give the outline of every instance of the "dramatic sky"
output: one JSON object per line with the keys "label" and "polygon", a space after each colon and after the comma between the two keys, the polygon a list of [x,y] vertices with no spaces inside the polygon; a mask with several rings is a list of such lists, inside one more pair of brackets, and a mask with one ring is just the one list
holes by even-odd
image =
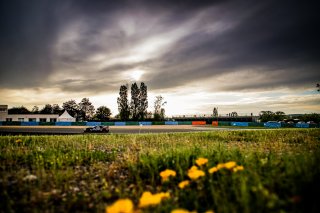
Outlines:
{"label": "dramatic sky", "polygon": [[211,114],[213,107],[218,107],[220,115],[235,111],[241,114],[258,113],[262,110],[283,111],[288,114],[297,113],[320,112],[320,95],[316,90],[316,85],[320,80],[320,8],[316,1],[272,0],[267,1],[245,0],[218,0],[214,1],[186,0],[119,0],[115,1],[91,0],[4,0],[0,2],[0,104],[7,104],[11,107],[24,105],[30,108],[37,104],[40,108],[45,104],[60,104],[71,99],[78,101],[87,96],[96,107],[105,105],[111,108],[113,115],[118,113],[116,100],[121,85],[144,81],[148,87],[149,108],[152,109],[155,96],[162,95],[167,102],[166,109],[167,115],[198,114]]}

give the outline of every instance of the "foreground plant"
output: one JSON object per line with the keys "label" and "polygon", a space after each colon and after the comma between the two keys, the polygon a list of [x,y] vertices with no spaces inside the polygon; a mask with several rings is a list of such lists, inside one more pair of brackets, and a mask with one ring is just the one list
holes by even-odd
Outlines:
{"label": "foreground plant", "polygon": [[106,213],[133,213],[134,211],[134,207],[133,202],[129,199],[120,199],[118,200],[108,207],[106,209]]}
{"label": "foreground plant", "polygon": [[195,180],[201,177],[205,176],[205,172],[202,172],[204,171],[198,169],[198,167],[194,166],[192,166],[188,171],[188,177],[193,180]]}
{"label": "foreground plant", "polygon": [[164,180],[164,182],[169,180],[170,177],[174,177],[176,176],[176,172],[172,170],[168,169],[165,170],[161,172],[160,171],[160,175],[162,179],[163,182]]}
{"label": "foreground plant", "polygon": [[170,194],[169,192],[165,193],[164,192],[153,194],[150,192],[148,191],[143,193],[139,201],[139,207],[142,208],[151,206],[158,205],[163,199],[170,198]]}

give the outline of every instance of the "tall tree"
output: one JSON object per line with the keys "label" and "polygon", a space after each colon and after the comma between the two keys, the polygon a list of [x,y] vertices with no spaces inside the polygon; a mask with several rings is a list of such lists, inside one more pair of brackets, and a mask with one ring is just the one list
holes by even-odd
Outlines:
{"label": "tall tree", "polygon": [[213,117],[218,117],[218,108],[214,107],[213,112]]}
{"label": "tall tree", "polygon": [[39,113],[42,114],[52,114],[53,110],[52,105],[50,104],[46,104],[40,111]]}
{"label": "tall tree", "polygon": [[154,103],[154,120],[163,120],[165,116],[165,109],[162,107],[168,102],[164,101],[164,98],[160,95],[161,96],[156,96],[156,99]]}
{"label": "tall tree", "polygon": [[131,85],[131,95],[130,110],[132,117],[133,120],[138,120],[139,118],[139,112],[140,96],[140,90],[136,82]]}
{"label": "tall tree", "polygon": [[111,113],[110,109],[108,107],[104,106],[101,106],[97,108],[95,116],[99,121],[108,121],[110,119]]}
{"label": "tall tree", "polygon": [[83,98],[79,104],[79,110],[81,115],[81,119],[79,120],[88,120],[92,119],[93,115],[94,117],[95,110],[94,106],[92,104],[89,100],[89,98]]}
{"label": "tall tree", "polygon": [[144,119],[147,115],[148,101],[147,90],[147,86],[143,83],[145,82],[141,82],[140,86],[140,90],[139,105],[138,109],[139,113],[139,117],[141,120],[145,120]]}
{"label": "tall tree", "polygon": [[68,101],[63,103],[63,106],[62,106],[64,110],[66,110],[72,117],[77,118],[78,118],[79,111],[79,107],[75,100],[70,100]]}
{"label": "tall tree", "polygon": [[39,107],[38,106],[34,106],[32,109],[32,114],[38,114],[39,112]]}
{"label": "tall tree", "polygon": [[118,108],[119,112],[120,119],[123,120],[128,120],[130,115],[130,110],[128,98],[128,85],[122,85],[120,86],[119,97],[117,99]]}
{"label": "tall tree", "polygon": [[58,104],[53,104],[52,107],[52,113],[55,114],[60,114],[64,111],[63,110]]}

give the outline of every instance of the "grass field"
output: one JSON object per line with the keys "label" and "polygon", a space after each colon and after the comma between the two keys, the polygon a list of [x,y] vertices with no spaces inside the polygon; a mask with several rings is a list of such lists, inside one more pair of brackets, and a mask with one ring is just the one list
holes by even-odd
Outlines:
{"label": "grass field", "polygon": [[[227,131],[188,133],[126,135],[87,135],[65,136],[0,136],[0,212],[105,212],[107,206],[110,213],[118,207],[130,211],[132,201],[136,212],[168,212],[180,208],[191,211],[204,212],[211,210],[217,213],[227,212],[319,212],[320,174],[320,129],[289,129],[287,130]],[[184,185],[178,185],[185,180]],[[206,159],[197,161],[201,157]]]}

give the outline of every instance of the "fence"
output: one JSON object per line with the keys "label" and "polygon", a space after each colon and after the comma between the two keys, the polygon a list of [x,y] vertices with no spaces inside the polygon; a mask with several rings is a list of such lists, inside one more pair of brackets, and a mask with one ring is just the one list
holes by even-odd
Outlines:
{"label": "fence", "polygon": [[206,125],[206,121],[192,121],[192,125]]}
{"label": "fence", "polygon": [[273,122],[275,123],[271,122],[273,123],[266,122],[268,123],[264,123],[264,127],[271,128],[280,128],[281,127],[281,123],[279,123]]}
{"label": "fence", "polygon": [[236,126],[247,127],[248,126],[248,122],[231,122],[231,126]]}
{"label": "fence", "polygon": [[178,122],[176,121],[165,121],[165,125],[178,125]]}
{"label": "fence", "polygon": [[247,127],[254,127],[277,128],[319,128],[320,124],[296,123],[297,124],[270,122],[263,123],[251,122],[236,122],[216,121],[212,121],[212,123],[208,123],[207,121],[152,121],[154,122],[148,121],[142,121],[138,122],[134,121],[118,122],[26,122],[14,121],[10,122],[6,121],[0,121],[0,126],[94,126],[98,125],[113,126],[136,126],[140,125],[144,126],[159,125],[201,125],[224,126]]}

